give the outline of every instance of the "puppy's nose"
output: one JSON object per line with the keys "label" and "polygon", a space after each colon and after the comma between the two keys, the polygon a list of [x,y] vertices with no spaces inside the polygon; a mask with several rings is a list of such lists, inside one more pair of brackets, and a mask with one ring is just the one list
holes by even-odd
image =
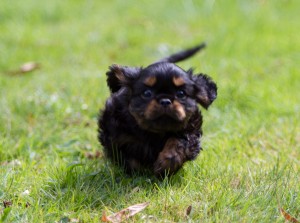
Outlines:
{"label": "puppy's nose", "polygon": [[165,107],[172,104],[171,100],[167,98],[162,98],[164,99],[160,99],[159,103],[163,106]]}

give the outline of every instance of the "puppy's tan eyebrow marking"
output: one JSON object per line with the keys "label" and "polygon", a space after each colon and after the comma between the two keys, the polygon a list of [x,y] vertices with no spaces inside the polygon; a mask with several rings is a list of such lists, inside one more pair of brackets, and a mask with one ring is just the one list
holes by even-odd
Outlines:
{"label": "puppy's tan eyebrow marking", "polygon": [[151,87],[152,87],[156,84],[157,80],[155,76],[151,76],[147,78],[146,78],[143,83],[148,86]]}
{"label": "puppy's tan eyebrow marking", "polygon": [[173,81],[174,85],[178,87],[184,85],[185,83],[184,79],[182,77],[178,77],[174,76],[173,79]]}

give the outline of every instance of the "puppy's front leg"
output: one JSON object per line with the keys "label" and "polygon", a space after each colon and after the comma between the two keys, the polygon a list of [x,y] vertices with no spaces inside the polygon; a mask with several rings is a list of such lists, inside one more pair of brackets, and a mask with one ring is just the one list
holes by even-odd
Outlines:
{"label": "puppy's front leg", "polygon": [[175,173],[187,160],[191,160],[195,158],[198,154],[200,150],[199,138],[195,135],[187,135],[186,139],[178,138],[169,138],[166,143],[163,149],[159,154],[158,158],[154,164],[154,173],[158,176],[171,175]]}

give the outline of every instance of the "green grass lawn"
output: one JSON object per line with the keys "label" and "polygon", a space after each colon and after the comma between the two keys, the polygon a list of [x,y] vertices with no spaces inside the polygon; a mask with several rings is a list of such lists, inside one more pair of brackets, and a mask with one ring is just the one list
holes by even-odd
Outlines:
{"label": "green grass lawn", "polygon": [[[139,222],[285,222],[279,207],[300,220],[300,81],[299,64],[300,60],[299,17],[300,1],[295,0],[253,1],[183,1],[136,1],[130,0],[102,1],[14,1],[2,0],[0,10],[0,222],[100,222],[103,211],[108,215],[137,203],[150,202],[148,207],[128,221]],[[196,161],[187,163],[174,177],[160,181],[148,175],[129,177],[106,161],[102,155],[102,149],[97,140],[97,115],[109,94],[105,79],[106,68],[113,63],[134,66],[145,66],[178,50],[197,44],[206,40],[208,48],[191,59],[178,64],[185,69],[195,67],[197,72],[207,73],[217,82],[219,89],[218,98],[208,111],[203,111],[204,123],[203,151]],[[40,70],[15,76],[9,73],[28,61],[39,62]],[[186,210],[190,205],[193,209],[187,217]]]}

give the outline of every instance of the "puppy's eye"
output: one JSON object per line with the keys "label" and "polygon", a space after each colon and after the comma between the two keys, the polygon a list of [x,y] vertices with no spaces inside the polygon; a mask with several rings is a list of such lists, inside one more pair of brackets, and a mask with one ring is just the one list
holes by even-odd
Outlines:
{"label": "puppy's eye", "polygon": [[148,89],[146,90],[142,93],[142,96],[145,98],[151,98],[153,96],[153,92],[149,89]]}
{"label": "puppy's eye", "polygon": [[176,92],[176,97],[181,99],[185,97],[186,95],[184,91],[180,90]]}

